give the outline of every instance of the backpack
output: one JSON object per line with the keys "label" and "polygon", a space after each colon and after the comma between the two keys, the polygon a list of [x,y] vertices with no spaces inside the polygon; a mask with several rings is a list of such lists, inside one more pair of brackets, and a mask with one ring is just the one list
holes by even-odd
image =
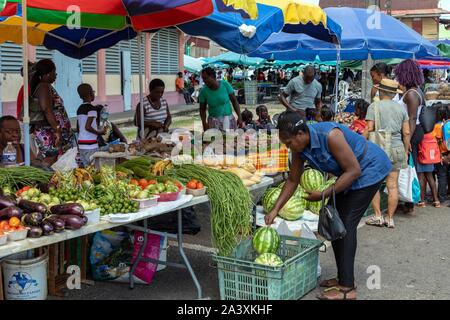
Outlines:
{"label": "backpack", "polygon": [[448,120],[444,122],[442,126],[442,141],[443,147],[444,145],[449,152],[450,150],[450,120]]}
{"label": "backpack", "polygon": [[419,145],[418,156],[418,160],[420,164],[433,164],[440,163],[441,157],[439,146],[436,138],[431,133],[427,133],[422,140]]}
{"label": "backpack", "polygon": [[423,106],[420,113],[419,117],[419,121],[423,129],[425,134],[427,134],[433,131],[434,130],[434,126],[436,122],[436,110],[434,107],[430,106]]}

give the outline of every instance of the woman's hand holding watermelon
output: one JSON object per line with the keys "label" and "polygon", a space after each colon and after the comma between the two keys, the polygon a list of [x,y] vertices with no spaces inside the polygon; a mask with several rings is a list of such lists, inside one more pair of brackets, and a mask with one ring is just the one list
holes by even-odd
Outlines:
{"label": "woman's hand holding watermelon", "polygon": [[312,202],[321,201],[322,199],[322,192],[318,191],[305,191],[308,195],[308,196],[303,198],[307,200],[308,201]]}
{"label": "woman's hand holding watermelon", "polygon": [[266,225],[270,225],[273,224],[274,219],[277,217],[278,213],[278,211],[276,210],[272,210],[270,213],[266,214],[264,218],[265,220]]}

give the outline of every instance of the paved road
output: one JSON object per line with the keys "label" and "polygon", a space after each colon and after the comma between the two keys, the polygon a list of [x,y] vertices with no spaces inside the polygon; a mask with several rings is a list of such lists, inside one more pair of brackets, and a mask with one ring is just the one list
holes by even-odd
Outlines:
{"label": "paved road", "polygon": [[[360,228],[358,236],[358,252],[356,262],[356,279],[359,289],[359,299],[450,299],[450,279],[447,274],[450,267],[450,249],[448,236],[450,228],[450,209],[446,207],[440,209],[428,208],[418,210],[415,216],[398,214],[396,218],[397,228],[393,230],[382,228],[364,226]],[[104,283],[97,282],[93,287],[84,286],[81,291],[71,291],[67,299],[85,299],[89,300],[102,299],[196,299],[196,291],[187,271],[171,268],[167,268],[156,275],[152,284],[148,286],[139,285],[133,290],[128,289],[128,284]],[[213,299],[219,299],[217,271],[212,265],[211,256],[207,249],[210,245],[210,229],[208,207],[204,206],[197,209],[203,230],[195,236],[185,236],[191,248],[186,250],[204,290],[205,295]],[[366,285],[368,277],[367,268],[372,265],[379,266],[381,273],[381,289],[369,290]],[[334,257],[331,250],[320,254],[323,277],[335,276]],[[176,246],[169,248],[169,259],[178,258]],[[312,292],[303,299],[315,299],[316,292]]]}

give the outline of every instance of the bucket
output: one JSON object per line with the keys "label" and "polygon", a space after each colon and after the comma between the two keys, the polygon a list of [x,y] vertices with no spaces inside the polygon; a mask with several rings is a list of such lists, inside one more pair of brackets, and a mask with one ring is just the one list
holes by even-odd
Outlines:
{"label": "bucket", "polygon": [[3,271],[5,298],[8,300],[43,300],[47,299],[47,277],[48,253],[46,253],[36,258],[17,260],[5,260],[2,265]]}

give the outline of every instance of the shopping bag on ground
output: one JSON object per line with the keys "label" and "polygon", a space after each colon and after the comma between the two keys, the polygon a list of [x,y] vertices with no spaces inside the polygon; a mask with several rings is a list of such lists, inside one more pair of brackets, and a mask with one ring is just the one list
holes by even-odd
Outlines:
{"label": "shopping bag on ground", "polygon": [[400,170],[398,182],[399,200],[406,202],[413,203],[418,203],[420,200],[420,186],[417,174],[414,165],[412,157],[409,158],[408,168]]}

